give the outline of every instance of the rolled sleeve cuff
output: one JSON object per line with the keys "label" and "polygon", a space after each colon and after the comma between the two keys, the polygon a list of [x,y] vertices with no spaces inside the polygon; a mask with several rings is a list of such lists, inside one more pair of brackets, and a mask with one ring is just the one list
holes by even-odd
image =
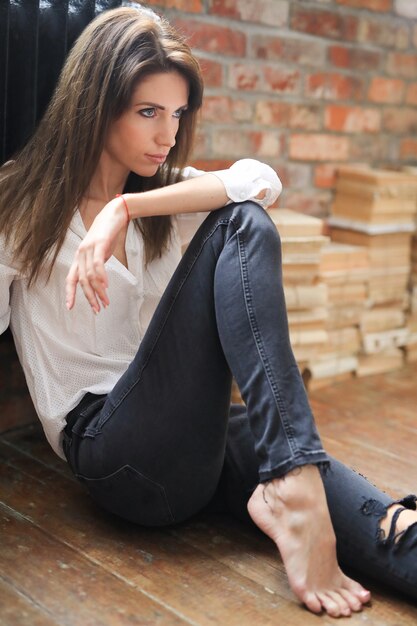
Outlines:
{"label": "rolled sleeve cuff", "polygon": [[[242,159],[233,164],[229,169],[221,170],[210,172],[219,178],[224,184],[228,198],[233,202],[240,202],[249,200],[253,200],[265,208],[273,204],[279,196],[282,190],[282,184],[276,172],[268,165],[253,159]],[[264,198],[259,198],[255,197],[262,192],[264,192]]]}

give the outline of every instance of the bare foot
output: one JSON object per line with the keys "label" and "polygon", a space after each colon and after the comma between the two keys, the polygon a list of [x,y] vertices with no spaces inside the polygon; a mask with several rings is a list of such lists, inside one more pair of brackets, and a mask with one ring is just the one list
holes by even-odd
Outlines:
{"label": "bare foot", "polygon": [[249,514],[258,527],[275,542],[282,556],[291,588],[300,601],[313,613],[320,613],[323,609],[332,617],[350,616],[353,611],[360,611],[363,604],[370,600],[370,592],[364,589],[360,584],[345,576],[338,566],[336,555],[336,541],[328,509],[323,485],[318,468],[312,464],[295,469],[283,478],[275,479],[266,484],[259,484],[248,502]]}

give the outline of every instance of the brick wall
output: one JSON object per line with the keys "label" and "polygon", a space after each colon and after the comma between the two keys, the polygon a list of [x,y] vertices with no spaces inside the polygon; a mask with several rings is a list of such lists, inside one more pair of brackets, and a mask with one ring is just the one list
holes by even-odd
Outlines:
{"label": "brick wall", "polygon": [[281,176],[285,190],[279,204],[322,217],[327,214],[331,200],[335,169],[338,163],[365,162],[378,166],[389,164],[417,163],[417,0],[147,0],[157,12],[165,14],[176,27],[186,34],[203,67],[206,85],[206,94],[199,136],[194,155],[196,164],[210,169],[226,166],[242,156],[254,156],[271,164]]}

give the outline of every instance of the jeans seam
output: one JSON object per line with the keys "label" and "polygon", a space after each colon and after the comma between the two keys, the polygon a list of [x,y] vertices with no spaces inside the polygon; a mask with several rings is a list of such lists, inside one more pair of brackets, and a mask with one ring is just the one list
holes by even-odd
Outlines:
{"label": "jeans seam", "polygon": [[156,481],[129,464],[125,464],[112,472],[104,476],[95,478],[96,477],[91,478],[79,473],[75,474],[76,478],[82,482],[87,481],[91,481],[92,485],[94,480],[100,481],[110,479],[122,472],[131,470],[134,473],[138,474],[147,481],[158,488],[162,497],[166,507],[166,511],[168,515],[170,523],[175,522],[175,518],[172,511],[167,495],[165,487],[160,482]]}
{"label": "jeans seam", "polygon": [[[326,454],[323,449],[313,450],[303,449],[299,448],[297,452],[294,456],[287,459],[276,465],[270,465],[264,469],[260,469],[261,482],[268,480],[272,477],[278,477],[288,472],[297,467],[309,464],[317,464],[322,463],[326,464],[328,463],[327,459],[320,459],[317,461],[316,457],[322,457]],[[267,474],[268,478],[264,478]]]}
{"label": "jeans seam", "polygon": [[227,225],[232,221],[232,217],[219,219],[203,240],[200,247],[196,252],[194,256],[191,260],[189,266],[174,295],[173,295],[171,303],[167,310],[164,318],[155,336],[155,340],[149,350],[149,353],[141,369],[136,378],[120,397],[115,405],[111,407],[107,414],[103,415],[93,432],[88,433],[92,435],[100,433],[102,428],[115,411],[129,394],[134,387],[138,384],[153,352],[165,325],[169,317],[169,315],[188,277],[203,249],[205,245],[219,227],[223,225]]}
{"label": "jeans seam", "polygon": [[295,439],[292,431],[292,427],[287,418],[287,412],[277,384],[273,376],[271,367],[266,353],[253,309],[252,302],[252,297],[247,270],[247,264],[244,246],[244,239],[242,231],[238,229],[237,235],[242,281],[245,300],[245,305],[252,334],[270,387],[272,392],[281,422],[283,425],[286,438],[293,456],[295,456],[297,449],[294,445]]}

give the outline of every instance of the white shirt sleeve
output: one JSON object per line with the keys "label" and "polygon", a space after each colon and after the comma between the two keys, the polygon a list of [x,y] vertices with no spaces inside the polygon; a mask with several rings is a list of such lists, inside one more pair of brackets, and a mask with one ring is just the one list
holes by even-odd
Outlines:
{"label": "white shirt sleeve", "polygon": [[[275,202],[282,190],[282,184],[276,172],[268,165],[254,159],[241,159],[233,164],[229,169],[219,170],[210,172],[223,182],[229,200],[227,204],[234,202],[253,201],[266,208]],[[203,212],[195,213],[179,214],[177,217],[178,229],[182,245],[187,245],[200,225],[209,213]],[[182,181],[208,173],[189,166],[181,171]],[[263,198],[255,197],[262,192]]]}
{"label": "white shirt sleeve", "polygon": [[3,237],[0,236],[0,335],[8,328],[10,320],[10,288],[14,278],[17,276],[18,272],[15,268],[11,267],[7,256],[5,250]]}

